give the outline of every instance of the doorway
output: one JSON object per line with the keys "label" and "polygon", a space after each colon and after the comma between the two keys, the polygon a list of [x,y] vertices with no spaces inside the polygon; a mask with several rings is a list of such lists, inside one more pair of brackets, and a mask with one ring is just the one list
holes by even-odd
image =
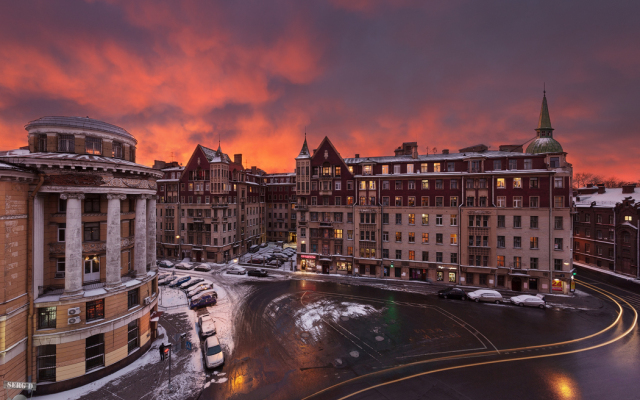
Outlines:
{"label": "doorway", "polygon": [[522,289],[522,282],[520,277],[516,277],[512,278],[512,290],[515,291],[521,291]]}
{"label": "doorway", "polygon": [[195,254],[195,261],[197,262],[201,262],[202,259],[201,258],[202,252],[200,251],[196,251],[194,252]]}
{"label": "doorway", "polygon": [[330,268],[328,264],[323,264],[322,266],[322,270],[323,274],[329,274],[329,268]]}
{"label": "doorway", "polygon": [[84,266],[84,278],[83,282],[94,282],[100,280],[100,262],[98,256],[89,256],[85,257]]}

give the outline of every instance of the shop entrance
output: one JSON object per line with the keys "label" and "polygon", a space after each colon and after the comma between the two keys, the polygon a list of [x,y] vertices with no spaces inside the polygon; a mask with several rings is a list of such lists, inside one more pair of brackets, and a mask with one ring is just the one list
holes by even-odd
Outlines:
{"label": "shop entrance", "polygon": [[414,280],[427,281],[427,269],[418,269],[412,268],[410,273],[410,280]]}
{"label": "shop entrance", "polygon": [[330,267],[329,264],[322,264],[322,273],[325,274],[329,274]]}
{"label": "shop entrance", "polygon": [[510,288],[514,291],[521,291],[522,289],[522,282],[520,277],[513,277],[512,280],[512,288]]}

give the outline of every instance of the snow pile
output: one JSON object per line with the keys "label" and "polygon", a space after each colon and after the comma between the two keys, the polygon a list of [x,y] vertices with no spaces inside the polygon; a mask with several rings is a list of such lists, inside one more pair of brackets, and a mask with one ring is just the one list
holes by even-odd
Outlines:
{"label": "snow pile", "polygon": [[310,331],[322,324],[323,321],[330,322],[337,322],[342,317],[355,318],[364,317],[381,311],[370,305],[348,302],[335,302],[332,300],[323,299],[318,301],[309,302],[303,307],[297,310],[294,316],[297,327],[303,331]]}
{"label": "snow pile", "polygon": [[158,304],[161,307],[174,307],[183,305],[186,306],[188,305],[186,294],[180,290],[163,286],[160,290],[160,296]]}

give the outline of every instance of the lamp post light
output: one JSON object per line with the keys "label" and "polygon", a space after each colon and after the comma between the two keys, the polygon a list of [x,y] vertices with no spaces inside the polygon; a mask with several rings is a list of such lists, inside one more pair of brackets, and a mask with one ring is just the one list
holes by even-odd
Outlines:
{"label": "lamp post light", "polygon": [[179,248],[178,255],[179,260],[181,256],[181,250],[180,235],[176,235],[176,238],[178,242]]}

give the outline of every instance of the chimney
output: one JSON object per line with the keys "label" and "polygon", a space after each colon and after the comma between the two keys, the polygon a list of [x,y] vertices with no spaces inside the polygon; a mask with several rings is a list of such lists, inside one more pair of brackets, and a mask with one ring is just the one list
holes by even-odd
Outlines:
{"label": "chimney", "polygon": [[234,163],[237,164],[242,165],[242,154],[234,154]]}
{"label": "chimney", "polygon": [[593,183],[588,183],[587,186],[587,188],[591,188],[595,186],[594,185]]}
{"label": "chimney", "polygon": [[256,166],[252,166],[251,169],[251,173],[255,175],[257,172],[257,168]]}
{"label": "chimney", "polygon": [[622,193],[625,194],[630,193],[634,193],[635,185],[636,184],[628,184],[622,186]]}
{"label": "chimney", "polygon": [[443,149],[442,152],[442,154],[449,154],[449,149]]}
{"label": "chimney", "polygon": [[358,159],[360,158],[360,155],[359,154],[355,154],[355,158]]}
{"label": "chimney", "polygon": [[598,184],[597,185],[598,189],[597,193],[600,194],[602,194],[606,192],[605,185],[601,183],[600,183]]}

